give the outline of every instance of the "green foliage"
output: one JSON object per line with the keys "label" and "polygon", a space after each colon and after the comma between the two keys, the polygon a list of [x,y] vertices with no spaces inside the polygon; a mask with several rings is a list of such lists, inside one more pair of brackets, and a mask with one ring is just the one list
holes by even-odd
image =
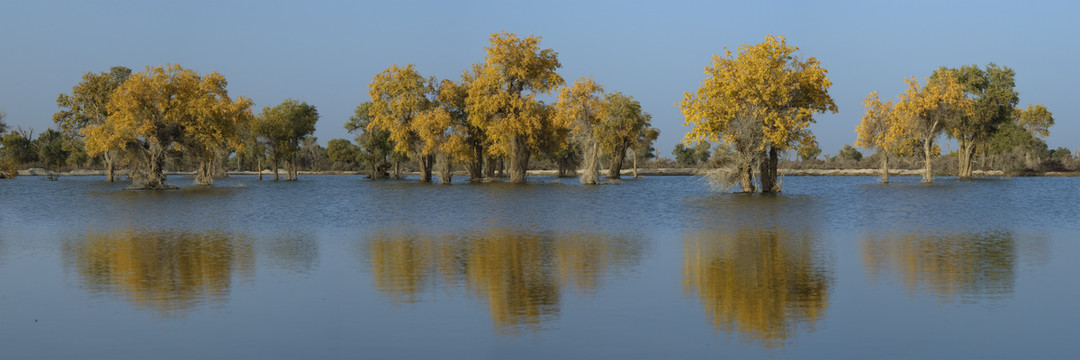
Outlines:
{"label": "green foliage", "polygon": [[267,146],[275,166],[275,173],[277,162],[283,159],[294,164],[295,158],[300,152],[301,141],[307,136],[313,133],[319,116],[317,109],[312,105],[292,99],[288,99],[273,107],[264,107],[255,122],[254,132]]}
{"label": "green foliage", "polygon": [[347,139],[336,138],[329,141],[326,150],[327,155],[330,160],[339,163],[352,164],[358,162],[360,158],[360,148]]}
{"label": "green foliage", "polygon": [[710,152],[711,144],[703,141],[696,144],[692,147],[687,147],[681,143],[677,144],[672,154],[675,155],[677,163],[685,166],[694,166],[708,161],[710,157]]}
{"label": "green foliage", "polygon": [[32,139],[32,130],[27,131],[20,128],[4,134],[0,137],[0,146],[3,146],[0,150],[0,156],[8,162],[14,164],[26,164],[34,162],[38,160],[38,153],[35,145]]}
{"label": "green foliage", "polygon": [[370,114],[371,102],[365,102],[356,107],[354,114],[345,125],[345,129],[351,133],[357,133],[358,157],[359,161],[366,163],[370,170],[372,178],[379,178],[389,167],[389,161],[406,161],[407,157],[391,153],[395,146],[390,137],[390,131],[382,129],[369,129],[372,119]]}
{"label": "green foliage", "polygon": [[845,144],[843,148],[838,152],[838,158],[845,160],[851,160],[857,162],[863,158],[863,154],[855,148],[849,144]]}
{"label": "green foliage", "polygon": [[58,168],[65,164],[71,152],[67,148],[65,138],[61,132],[53,129],[49,129],[39,135],[35,142],[36,147],[38,151],[38,157],[44,163],[47,168]]}

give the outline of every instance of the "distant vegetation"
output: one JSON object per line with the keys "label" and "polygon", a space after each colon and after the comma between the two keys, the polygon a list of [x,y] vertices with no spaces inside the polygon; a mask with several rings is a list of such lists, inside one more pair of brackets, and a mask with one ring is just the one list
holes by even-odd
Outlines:
{"label": "distant vegetation", "polygon": [[[215,72],[201,75],[178,65],[148,67],[138,74],[123,66],[85,75],[71,90],[57,97],[56,127],[34,135],[34,130],[10,126],[0,111],[0,178],[15,177],[19,168],[41,167],[47,172],[80,169],[103,169],[110,183],[124,173],[137,189],[164,189],[166,170],[195,172],[195,184],[208,186],[231,171],[271,171],[277,181],[283,167],[286,180],[296,180],[299,171],[361,171],[372,179],[399,178],[406,172],[419,172],[421,181],[449,183],[455,172],[465,173],[470,181],[526,182],[526,169],[557,169],[559,176],[580,176],[582,184],[602,184],[600,169],[606,167],[607,179],[618,179],[623,168],[670,168],[715,169],[711,177],[721,188],[768,192],[780,192],[779,169],[857,169],[882,167],[882,180],[888,182],[889,169],[922,169],[928,183],[936,173],[971,178],[976,170],[999,170],[1011,175],[1080,170],[1079,155],[1065,148],[1049,149],[1044,140],[1055,120],[1045,105],[1020,106],[1012,69],[991,63],[984,68],[973,65],[935,70],[921,85],[916,78],[907,78],[908,90],[884,103],[874,91],[862,102],[867,107],[854,142],[833,153],[823,153],[810,129],[817,113],[836,112],[827,71],[815,57],[804,57],[781,36],[767,36],[764,42],[714,56],[699,89],[685,93],[678,105],[690,130],[668,158],[659,155],[653,145],[659,134],[649,113],[631,95],[608,91],[587,76],[568,85],[557,71],[562,66],[554,50],[540,46],[541,37],[500,32],[492,35],[484,57],[455,80],[423,76],[412,64],[390,66],[374,76],[369,85],[370,101],[361,103],[343,125],[355,139],[331,139],[324,149],[312,135],[320,116],[315,106],[293,98],[255,113],[252,99],[229,96],[225,77]],[[958,149],[942,152],[941,135],[954,139]],[[539,99],[545,96],[557,96],[551,105]]]}

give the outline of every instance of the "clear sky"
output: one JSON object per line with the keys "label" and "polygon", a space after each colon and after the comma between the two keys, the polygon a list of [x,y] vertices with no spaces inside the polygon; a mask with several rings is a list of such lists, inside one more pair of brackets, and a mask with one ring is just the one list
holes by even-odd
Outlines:
{"label": "clear sky", "polygon": [[0,2],[0,110],[7,112],[9,125],[41,130],[51,126],[57,94],[69,92],[84,72],[100,72],[118,64],[140,72],[144,67],[176,63],[203,73],[218,71],[228,78],[230,95],[251,97],[258,110],[291,97],[317,106],[321,116],[315,134],[324,145],[331,138],[353,138],[342,127],[357,105],[368,100],[367,86],[374,75],[392,64],[413,63],[423,75],[455,79],[472,64],[482,60],[489,35],[502,30],[543,36],[542,46],[556,50],[563,67],[559,72],[569,83],[581,76],[591,76],[608,91],[621,91],[640,100],[661,132],[657,148],[666,157],[688,129],[675,103],[699,86],[712,55],[745,43],[758,43],[768,34],[783,35],[805,55],[819,58],[834,82],[830,92],[840,110],[837,114],[819,115],[813,129],[824,151],[831,154],[855,139],[854,130],[864,111],[861,101],[871,90],[890,98],[904,90],[904,77],[927,77],[936,67],[994,63],[1014,68],[1021,105],[1043,103],[1053,112],[1056,122],[1047,141],[1051,147],[1080,148],[1077,101],[1080,49],[1080,1],[693,1],[379,1],[31,1],[7,0]]}

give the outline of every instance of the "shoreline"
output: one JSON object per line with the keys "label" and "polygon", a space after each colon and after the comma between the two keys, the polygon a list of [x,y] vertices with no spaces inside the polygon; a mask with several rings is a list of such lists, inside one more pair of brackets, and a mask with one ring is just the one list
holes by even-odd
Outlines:
{"label": "shoreline", "polygon": [[[880,176],[881,169],[786,169],[782,168],[777,170],[783,176]],[[703,176],[711,169],[684,168],[649,168],[647,169],[638,169],[639,176]],[[976,177],[1080,177],[1080,172],[1045,172],[1008,175],[1000,170],[975,170],[972,174]],[[367,171],[299,171],[298,175],[346,175],[365,176]],[[105,170],[75,170],[67,172],[51,172],[55,176],[105,176]],[[899,169],[890,169],[889,176],[922,176],[923,170]],[[42,168],[32,168],[18,171],[19,176],[48,176]],[[527,176],[554,176],[558,175],[558,170],[527,170]],[[164,175],[193,176],[196,172],[188,172],[166,171]],[[229,171],[228,175],[259,175],[256,171]],[[624,169],[621,173],[623,177],[632,177],[633,171]],[[461,171],[455,171],[453,176],[468,176],[467,172]],[[401,172],[405,175],[419,175],[419,172]],[[273,175],[272,171],[262,171],[263,176]],[[936,176],[952,177],[956,175],[945,174]],[[600,170],[601,175],[606,175],[607,170]],[[124,175],[124,172],[118,172],[117,175]]]}

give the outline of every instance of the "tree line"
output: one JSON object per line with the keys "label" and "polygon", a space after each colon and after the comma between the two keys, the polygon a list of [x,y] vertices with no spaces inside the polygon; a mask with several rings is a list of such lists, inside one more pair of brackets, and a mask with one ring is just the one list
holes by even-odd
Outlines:
{"label": "tree line", "polygon": [[[557,165],[560,175],[574,174],[581,165],[583,184],[599,184],[600,156],[608,157],[608,179],[619,179],[628,151],[638,160],[638,154],[651,152],[659,131],[651,127],[651,117],[633,97],[619,92],[608,93],[591,78],[580,78],[568,87],[557,69],[561,67],[557,52],[541,47],[538,35],[521,38],[512,33],[502,32],[492,35],[483,60],[464,71],[457,81],[424,76],[412,65],[392,65],[375,75],[369,86],[370,101],[360,104],[344,127],[356,135],[355,144],[343,139],[335,139],[328,143],[327,153],[336,160],[363,164],[372,179],[398,176],[401,163],[411,160],[419,166],[421,182],[432,182],[435,170],[442,183],[450,183],[455,166],[464,167],[471,182],[503,177],[514,183],[524,183],[530,162],[539,157]],[[539,98],[556,94],[558,99],[550,105]]]}
{"label": "tree line", "polygon": [[[464,169],[470,181],[500,180],[523,183],[531,163],[542,162],[557,169],[560,176],[580,176],[582,184],[599,184],[601,163],[606,162],[608,179],[618,179],[629,155],[636,171],[638,159],[656,158],[654,143],[660,132],[651,126],[651,117],[632,96],[607,90],[588,76],[568,84],[557,71],[562,66],[555,51],[541,46],[539,36],[519,37],[511,32],[492,33],[483,59],[462,72],[457,80],[423,76],[413,64],[390,66],[375,75],[369,85],[369,101],[359,104],[344,126],[356,139],[331,139],[323,149],[312,135],[320,115],[314,106],[292,98],[253,114],[254,102],[246,97],[229,97],[225,77],[215,72],[202,75],[178,65],[148,67],[140,74],[119,66],[102,73],[86,73],[69,93],[57,96],[56,129],[48,129],[33,140],[33,130],[8,129],[0,112],[0,173],[13,175],[19,164],[37,163],[49,169],[71,164],[105,167],[107,180],[114,182],[121,167],[138,189],[165,189],[164,164],[196,170],[195,184],[212,186],[214,178],[227,175],[226,169],[262,171],[269,167],[278,181],[278,168],[284,166],[286,180],[295,180],[300,166],[363,168],[371,179],[400,178],[404,166],[420,170],[420,181],[450,183],[455,169]],[[698,89],[685,93],[677,105],[691,129],[673,152],[676,165],[717,167],[711,178],[719,186],[744,192],[780,192],[782,185],[778,178],[781,156],[793,153],[810,163],[822,153],[810,128],[817,114],[839,111],[829,92],[828,72],[815,57],[804,57],[782,36],[769,36],[762,42],[715,54]],[[973,65],[937,69],[921,85],[916,78],[907,78],[908,90],[884,103],[874,91],[862,101],[866,107],[854,145],[877,152],[868,158],[881,162],[883,181],[888,181],[890,159],[923,162],[925,182],[932,181],[934,160],[942,158],[938,142],[943,135],[956,141],[956,173],[961,179],[973,176],[977,156],[985,169],[1023,156],[1030,168],[1033,158],[1072,157],[1071,152],[1047,149],[1044,140],[1055,120],[1043,104],[1020,108],[1014,70],[991,63],[984,68]],[[864,156],[848,144],[836,158],[859,162]]]}

